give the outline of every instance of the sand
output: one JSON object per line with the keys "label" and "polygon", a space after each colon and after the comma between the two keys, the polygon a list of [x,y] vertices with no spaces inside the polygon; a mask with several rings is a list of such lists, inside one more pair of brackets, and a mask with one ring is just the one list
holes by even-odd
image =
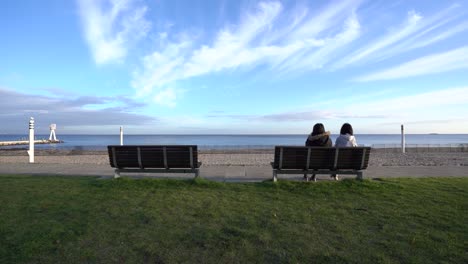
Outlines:
{"label": "sand", "polygon": [[[411,153],[400,153],[380,151],[373,151],[370,157],[369,166],[375,167],[382,166],[468,166],[468,152],[443,152],[435,151]],[[203,166],[235,166],[239,165],[246,166],[268,166],[273,160],[273,155],[272,151],[235,151],[199,152],[199,159],[203,164]],[[42,163],[51,164],[55,163],[62,164],[109,164],[109,159],[106,151],[61,150],[37,150],[35,158],[35,163]],[[29,159],[25,150],[0,150],[0,165],[3,163],[27,163]]]}

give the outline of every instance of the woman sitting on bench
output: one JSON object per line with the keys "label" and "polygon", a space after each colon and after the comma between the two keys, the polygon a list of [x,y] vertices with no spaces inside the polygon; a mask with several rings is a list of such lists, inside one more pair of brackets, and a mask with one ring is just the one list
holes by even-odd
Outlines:
{"label": "woman sitting on bench", "polygon": [[[328,147],[332,147],[332,141],[330,138],[330,133],[329,131],[325,131],[324,125],[322,123],[318,123],[314,125],[312,133],[309,135],[305,143],[306,146],[313,146]],[[304,174],[304,180],[308,181],[307,175],[308,174]],[[316,180],[315,175],[313,173],[311,178],[315,181]]]}
{"label": "woman sitting on bench", "polygon": [[357,147],[357,143],[355,138],[353,134],[353,130],[352,126],[348,123],[346,123],[342,125],[340,132],[340,136],[336,139],[335,143],[335,147]]}
{"label": "woman sitting on bench", "polygon": [[[342,125],[340,132],[340,136],[336,139],[335,143],[335,147],[356,147],[358,146],[355,138],[353,134],[353,130],[352,126],[348,123],[346,123]],[[331,176],[336,180],[338,180],[338,175],[334,175]]]}

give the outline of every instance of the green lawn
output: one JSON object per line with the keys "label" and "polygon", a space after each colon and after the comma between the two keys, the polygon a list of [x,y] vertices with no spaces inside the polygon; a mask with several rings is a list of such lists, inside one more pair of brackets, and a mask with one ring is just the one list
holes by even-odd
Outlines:
{"label": "green lawn", "polygon": [[274,263],[278,262],[389,263],[467,263],[468,219],[468,178],[390,179],[366,181],[349,180],[311,183],[281,181],[276,184],[269,182],[253,184],[229,183],[216,183],[203,180],[182,180],[132,179],[104,180],[88,177],[32,177],[2,175],[0,179],[0,263],[32,262],[61,263],[174,263],[179,262],[240,263],[251,262]]}

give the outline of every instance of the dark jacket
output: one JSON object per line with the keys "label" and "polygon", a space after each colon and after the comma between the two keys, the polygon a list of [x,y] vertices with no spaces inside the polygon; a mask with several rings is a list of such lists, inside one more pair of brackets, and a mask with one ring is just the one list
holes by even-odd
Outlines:
{"label": "dark jacket", "polygon": [[305,146],[317,146],[328,147],[332,147],[332,141],[330,138],[330,132],[325,132],[325,133],[313,136],[310,134],[307,139],[305,144],[307,145]]}

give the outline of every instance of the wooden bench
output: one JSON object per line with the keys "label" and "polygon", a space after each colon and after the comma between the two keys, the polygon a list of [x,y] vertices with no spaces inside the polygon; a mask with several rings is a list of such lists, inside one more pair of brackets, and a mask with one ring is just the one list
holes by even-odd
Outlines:
{"label": "wooden bench", "polygon": [[363,175],[362,170],[367,169],[371,147],[345,147],[341,148],[329,147],[313,147],[291,146],[276,146],[274,160],[271,164],[273,169],[273,181],[277,182],[277,174],[356,174],[358,179],[362,179]]}
{"label": "wooden bench", "polygon": [[111,167],[115,168],[114,178],[120,177],[120,172],[137,173],[194,173],[197,178],[199,174],[199,168],[202,162],[198,162],[198,154],[196,145],[127,145],[123,146],[117,145],[109,145],[108,150],[109,158]]}

